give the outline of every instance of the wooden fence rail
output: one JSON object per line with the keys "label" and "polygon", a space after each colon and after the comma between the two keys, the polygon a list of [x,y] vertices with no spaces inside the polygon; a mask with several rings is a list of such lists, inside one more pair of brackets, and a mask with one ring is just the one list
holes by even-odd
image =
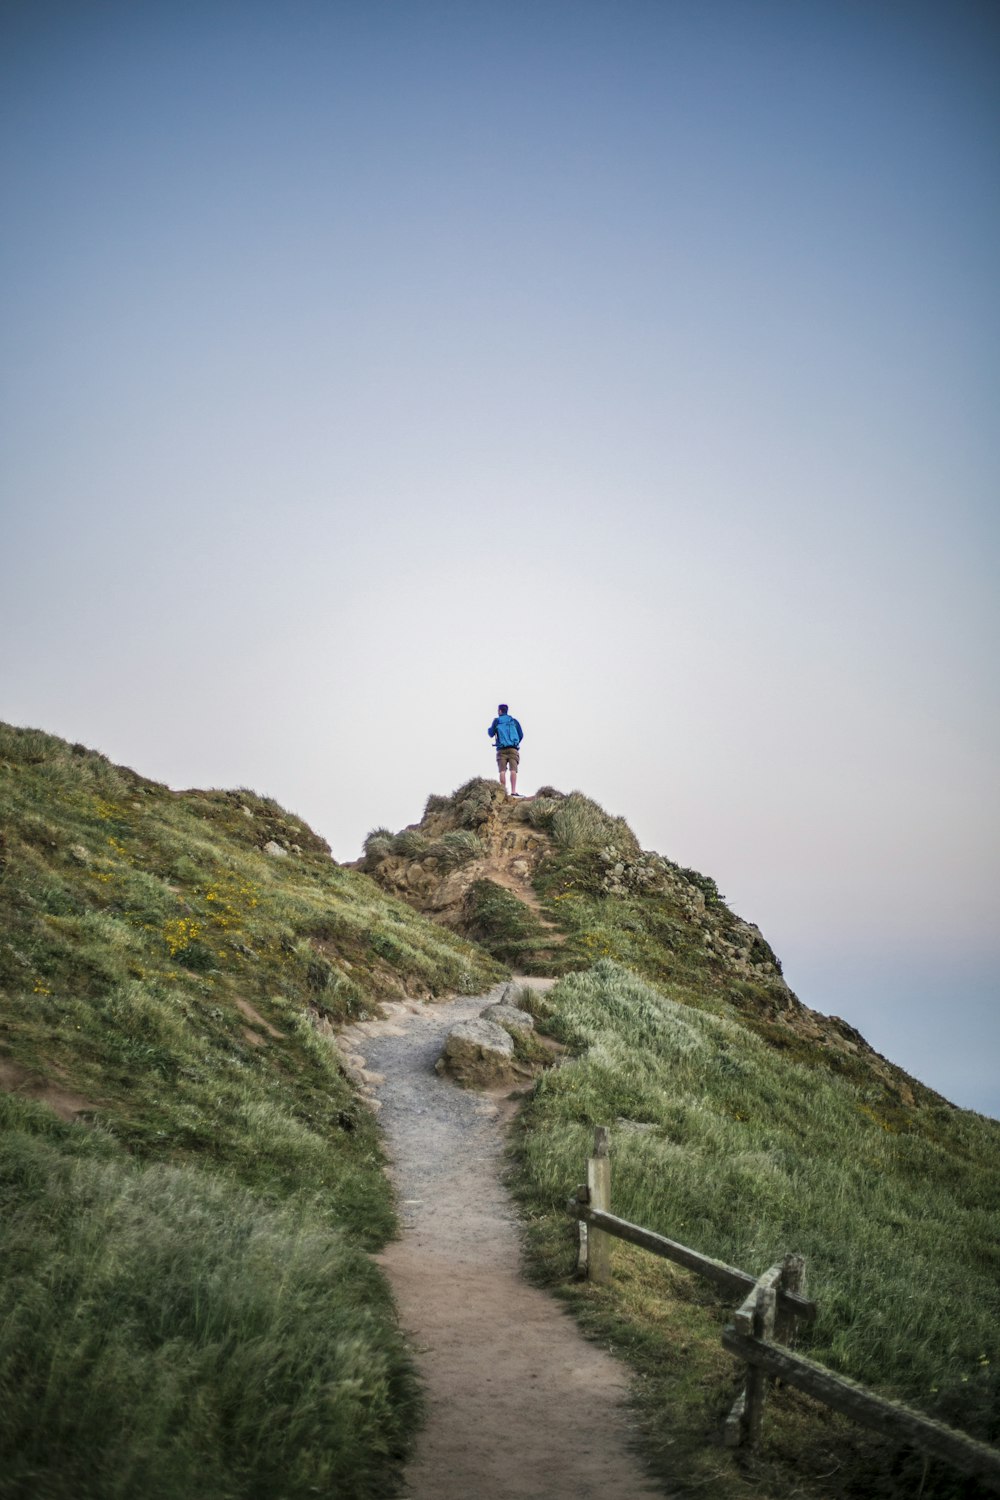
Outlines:
{"label": "wooden fence rail", "polygon": [[611,1213],[610,1133],[607,1127],[596,1127],[594,1153],[587,1165],[587,1181],[568,1202],[568,1211],[579,1221],[580,1245],[577,1270],[601,1284],[611,1281],[611,1242],[618,1237],[713,1281],[728,1293],[744,1299],[722,1334],[722,1345],[745,1364],[747,1373],[744,1389],[726,1420],[724,1439],[726,1446],[753,1445],[759,1440],[768,1385],[777,1377],[861,1424],[934,1455],[1000,1492],[1000,1450],[900,1404],[880,1396],[785,1347],[794,1341],[795,1319],[815,1320],[817,1304],[805,1296],[805,1263],[801,1256],[789,1255],[758,1278]]}
{"label": "wooden fence rail", "polygon": [[724,1328],[721,1341],[727,1350],[756,1368],[764,1376],[779,1378],[855,1421],[895,1439],[909,1443],[1000,1489],[1000,1450],[898,1403],[874,1394],[852,1380],[829,1371],[817,1363],[764,1339],[739,1333],[733,1325]]}
{"label": "wooden fence rail", "polygon": [[[594,1208],[580,1198],[578,1194],[567,1202],[568,1211],[582,1223],[609,1236],[630,1242],[662,1258],[669,1259],[714,1282],[724,1290],[735,1295],[752,1294],[757,1286],[757,1279],[747,1273],[713,1259],[677,1242],[604,1211]],[[812,1321],[817,1313],[816,1303],[789,1292],[780,1291],[778,1295],[782,1311]],[[587,1236],[591,1247],[591,1264],[580,1268],[587,1270],[588,1279],[602,1281],[610,1278],[593,1274],[592,1241],[596,1237],[592,1234]]]}

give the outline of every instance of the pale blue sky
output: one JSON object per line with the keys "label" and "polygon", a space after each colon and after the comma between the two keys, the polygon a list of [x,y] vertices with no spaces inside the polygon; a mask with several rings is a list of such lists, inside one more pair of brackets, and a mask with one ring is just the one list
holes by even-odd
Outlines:
{"label": "pale blue sky", "polygon": [[579,787],[629,819],[644,844],[713,875],[738,912],[761,924],[803,1001],[851,1020],[876,1046],[958,1102],[1000,1114],[997,622],[1000,12],[993,3],[420,3],[7,3],[0,10],[2,503],[0,716],[82,740],[172,785],[251,785],[299,811],[349,860],[371,826],[416,820],[427,794],[493,771],[485,729],[502,697],[526,725],[523,786]]}

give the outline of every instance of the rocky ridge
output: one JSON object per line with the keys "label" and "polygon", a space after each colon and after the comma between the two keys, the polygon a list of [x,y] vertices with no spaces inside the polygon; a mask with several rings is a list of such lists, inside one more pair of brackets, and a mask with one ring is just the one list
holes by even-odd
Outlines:
{"label": "rocky ridge", "polygon": [[[533,798],[508,798],[498,784],[476,778],[448,797],[430,796],[421,820],[394,834],[384,827],[369,834],[359,866],[387,891],[457,933],[474,939],[525,973],[559,974],[610,952],[589,932],[612,923],[619,946],[611,955],[700,1004],[733,1009],[769,1042],[848,1073],[874,1074],[902,1108],[911,1108],[919,1097],[941,1101],[871,1048],[859,1031],[837,1017],[827,1017],[805,1006],[786,984],[778,958],[757,926],[732,912],[711,879],[641,847],[624,820],[613,818],[580,794],[544,788]],[[484,892],[500,900],[509,924],[521,923],[523,954],[492,944],[482,916]]]}

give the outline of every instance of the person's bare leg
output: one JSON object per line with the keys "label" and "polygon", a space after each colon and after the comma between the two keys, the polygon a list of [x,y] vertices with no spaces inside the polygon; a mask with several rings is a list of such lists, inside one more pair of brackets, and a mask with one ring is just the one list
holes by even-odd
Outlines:
{"label": "person's bare leg", "polygon": [[504,789],[505,795],[507,791],[506,784],[506,768],[501,762],[499,765],[499,779],[501,787]]}
{"label": "person's bare leg", "polygon": [[510,792],[511,796],[516,795],[517,775],[517,766],[512,764],[510,768],[511,791]]}

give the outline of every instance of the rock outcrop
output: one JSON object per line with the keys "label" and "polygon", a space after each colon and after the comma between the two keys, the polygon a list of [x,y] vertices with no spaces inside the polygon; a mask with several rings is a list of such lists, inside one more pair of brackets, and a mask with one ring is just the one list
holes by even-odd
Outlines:
{"label": "rock outcrop", "polygon": [[[733,1010],[771,1044],[860,1080],[875,1075],[908,1107],[917,1093],[930,1094],[876,1052],[852,1029],[803,1005],[784,981],[779,960],[756,925],[732,913],[712,879],[641,847],[624,819],[612,817],[583,795],[544,788],[533,798],[508,798],[498,784],[477,777],[448,797],[430,796],[422,819],[397,833],[382,828],[369,835],[359,866],[387,891],[463,936],[474,940],[515,971],[556,976],[609,956],[658,982],[687,1003]],[[503,1073],[500,1062],[486,1063],[485,1054],[454,1064],[476,1074]],[[529,1027],[494,1010],[490,1020],[523,1035]]]}
{"label": "rock outcrop", "polygon": [[[522,997],[522,985],[512,981],[502,989],[498,999],[485,1006],[478,1017],[457,1023],[447,1036],[443,1052],[436,1066],[438,1072],[447,1074],[466,1087],[493,1087],[507,1085],[516,1078],[530,1078],[559,1051],[558,1044],[550,1043],[529,1061],[527,1049],[539,1050],[533,1039],[535,1023],[532,1015],[514,1002]],[[546,1050],[552,1055],[545,1059]]]}
{"label": "rock outcrop", "polygon": [[446,1040],[443,1055],[436,1065],[439,1072],[446,1072],[465,1087],[488,1087],[511,1083],[516,1075],[513,1040],[506,1029],[492,1021],[480,1018],[459,1022],[451,1031]]}
{"label": "rock outcrop", "polygon": [[509,1004],[497,1003],[487,1007],[482,1013],[482,1018],[501,1027],[509,1032],[520,1033],[534,1031],[534,1019],[529,1013]]}
{"label": "rock outcrop", "polygon": [[531,825],[528,799],[507,798],[499,785],[477,779],[450,798],[430,796],[422,820],[395,834],[382,828],[369,835],[359,867],[374,877],[380,886],[458,932],[464,928],[468,892],[479,880],[488,879],[506,889],[534,911],[541,908],[531,882],[551,842],[545,832]]}

